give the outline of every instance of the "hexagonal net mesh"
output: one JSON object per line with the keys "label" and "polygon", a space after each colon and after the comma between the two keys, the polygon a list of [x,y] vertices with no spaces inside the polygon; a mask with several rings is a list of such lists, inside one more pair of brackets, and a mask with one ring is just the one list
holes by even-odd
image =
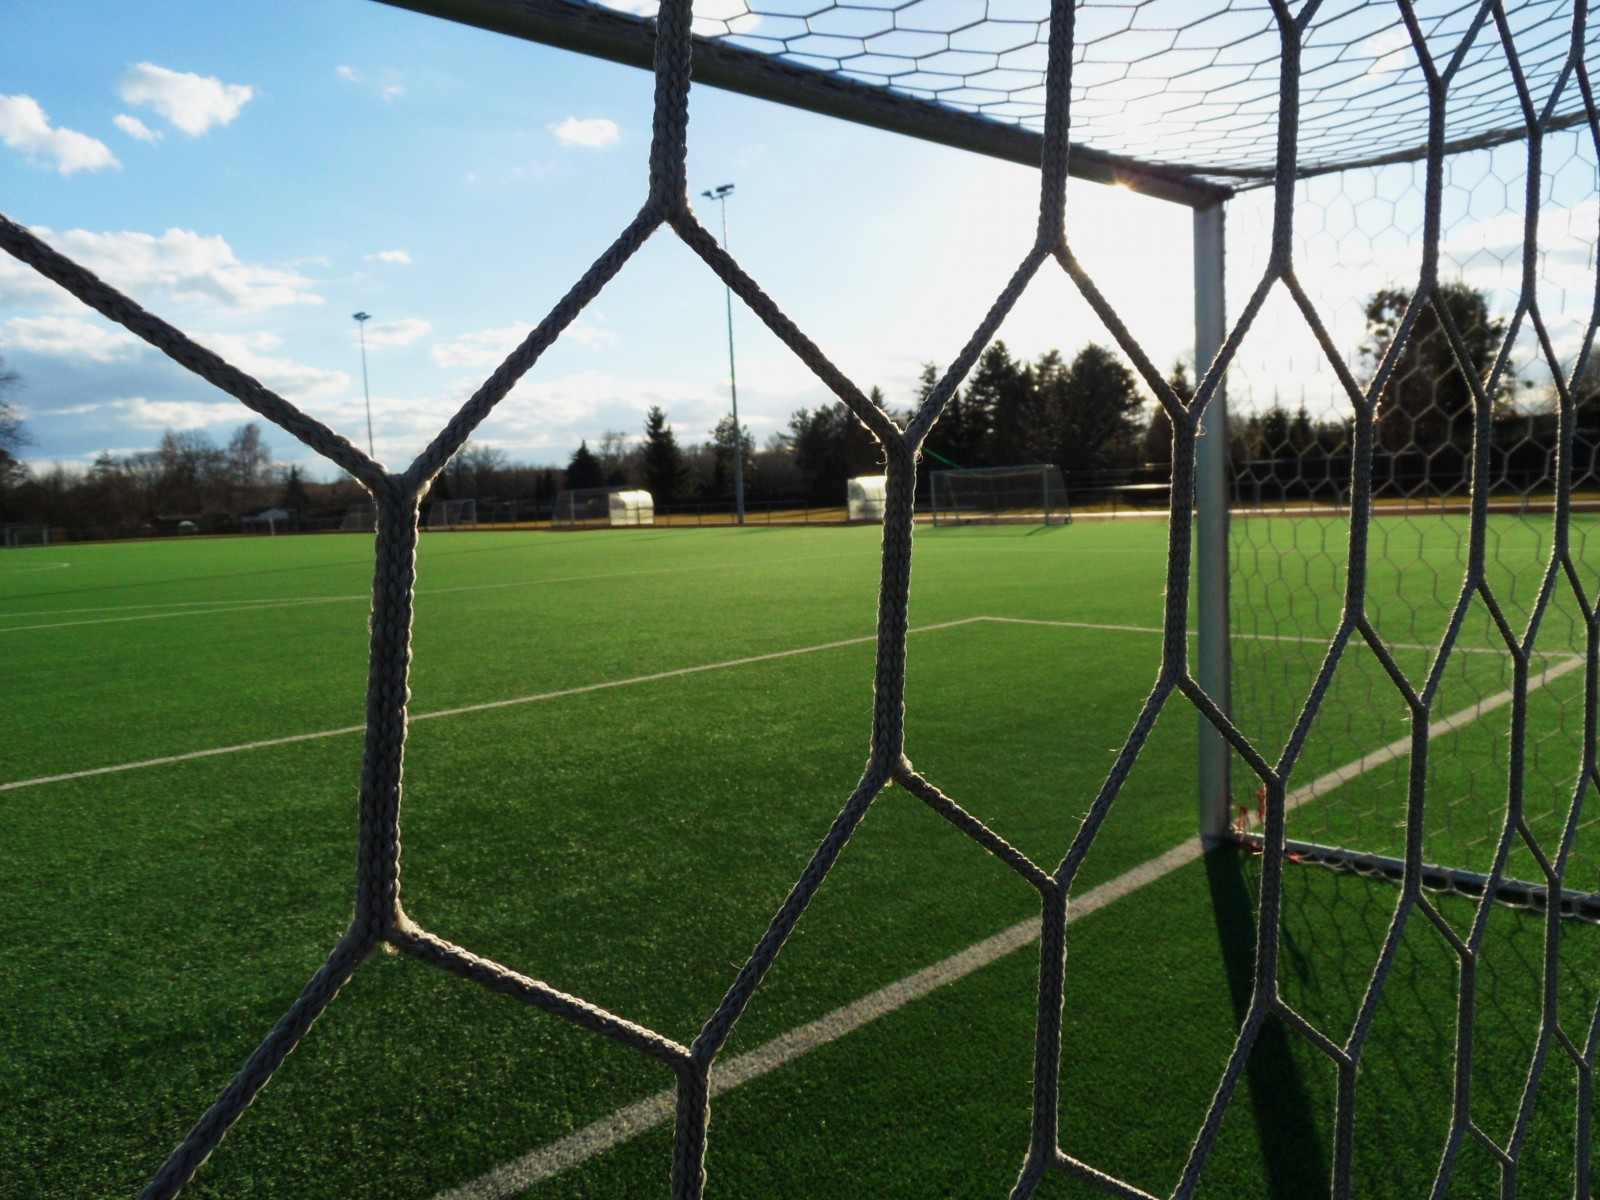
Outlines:
{"label": "hexagonal net mesh", "polygon": [[[414,6],[511,29],[532,13],[588,49],[627,58],[627,37],[648,37],[657,82],[647,190],[637,217],[405,470],[393,471],[3,217],[0,247],[348,470],[373,493],[377,524],[355,914],[322,968],[149,1184],[147,1198],[176,1195],[363,961],[384,944],[641,1052],[676,1076],[672,1194],[701,1196],[714,1065],[741,1015],[880,790],[895,781],[1023,878],[1040,897],[1038,998],[1029,1147],[1012,1195],[1031,1196],[1052,1176],[1120,1198],[1151,1194],[1062,1148],[1062,1032],[1068,920],[1078,875],[1164,710],[1189,704],[1234,759],[1235,800],[1215,796],[1206,831],[1219,835],[1239,807],[1236,841],[1255,848],[1256,934],[1236,1039],[1169,1195],[1196,1194],[1252,1056],[1269,1038],[1299,1038],[1336,1077],[1329,1173],[1333,1195],[1367,1194],[1358,1119],[1380,1009],[1423,981],[1408,950],[1418,931],[1455,966],[1454,1024],[1431,1068],[1449,1078],[1430,1194],[1453,1194],[1463,1159],[1476,1153],[1515,1195],[1531,1121],[1564,1063],[1573,1187],[1589,1195],[1593,1074],[1600,1024],[1565,988],[1562,908],[1587,913],[1594,872],[1580,852],[1597,776],[1595,738],[1600,642],[1586,504],[1593,482],[1597,116],[1586,67],[1587,13],[1557,3],[1389,4],[1054,4],[1049,11],[991,1],[703,13],[698,41],[689,0],[666,0],[653,24],[555,0],[419,0]],[[428,486],[500,400],[652,234],[665,227],[679,237],[873,433],[885,451],[887,478],[870,753],[861,779],[696,1039],[683,1044],[422,930],[401,907],[399,831],[419,503]],[[1153,392],[1173,427],[1164,635],[1154,686],[1059,861],[1039,866],[917,774],[906,755],[904,696],[916,463],[928,431],[1032,277],[1064,270]],[[940,103],[926,119],[1032,130],[1040,168],[1039,233],[1006,287],[920,407],[902,427],[843,375],[719,245],[689,207],[685,173],[690,68],[700,54],[725,73],[765,50]],[[1176,393],[1073,255],[1065,179],[1085,162],[1129,163],[1216,214],[1220,180],[1271,184],[1236,201],[1235,308],[1190,397]],[[1226,677],[1191,668],[1193,546],[1229,514],[1227,493],[1202,490],[1196,451],[1221,464],[1224,380],[1245,403],[1234,420],[1232,710]],[[1518,972],[1538,983],[1523,1007],[1536,1029],[1507,1104],[1484,1106],[1474,1034],[1496,972]],[[1302,913],[1321,905],[1338,938],[1366,936],[1377,958],[1360,961],[1348,1010],[1321,1003],[1301,963]],[[1395,878],[1400,886],[1353,896],[1350,876],[1286,870],[1308,856]],[[843,110],[878,95],[814,70],[813,86]],[[1198,837],[1156,860],[1163,871],[1202,857]],[[1230,579],[1226,555],[1201,562],[1201,587]],[[1220,274],[1201,271],[1197,288],[1214,319]],[[1489,902],[1505,893],[1538,911],[1533,917]]]}

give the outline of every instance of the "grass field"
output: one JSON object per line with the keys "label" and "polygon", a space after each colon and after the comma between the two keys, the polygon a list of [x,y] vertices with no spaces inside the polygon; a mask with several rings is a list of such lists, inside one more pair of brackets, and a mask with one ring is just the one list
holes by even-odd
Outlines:
{"label": "grass field", "polygon": [[[350,919],[371,539],[328,537],[49,547],[0,553],[0,636],[9,734],[0,744],[0,1113],[0,1196],[134,1195],[293,999]],[[439,935],[687,1043],[718,1001],[860,774],[867,750],[879,533],[873,528],[441,534],[422,538],[403,829],[406,910]],[[1058,862],[1150,688],[1158,663],[1166,525],[1083,521],[1074,526],[919,529],[912,594],[907,752],[920,772],[1042,864]],[[670,1074],[639,1056],[409,959],[379,954],[357,974],[185,1193],[221,1197],[436,1197],[667,1088]],[[1027,1146],[1037,961],[1019,948],[725,1093],[712,1104],[710,1197],[1003,1196]],[[1257,862],[1221,849],[1077,919],[1069,932],[1062,1144],[1067,1151],[1158,1195],[1174,1187],[1249,1000]],[[745,1053],[1038,915],[1030,888],[898,788],[879,799],[739,1025],[725,1057]],[[1449,1122],[1457,971],[1448,943],[1421,919],[1410,925],[1364,1061],[1357,1196],[1425,1195]],[[1335,1079],[1326,1059],[1283,1027],[1271,1026],[1253,1055],[1199,1194],[1284,1199],[1327,1192]],[[1235,658],[1241,697],[1289,694],[1320,657],[1310,639],[1336,609],[1338,523],[1318,519],[1251,532],[1252,581],[1235,588],[1256,652]],[[1393,887],[1307,867],[1288,878],[1282,987],[1298,1010],[1343,1042],[1395,903]],[[1474,1053],[1474,1118],[1493,1137],[1508,1134],[1539,1026],[1541,921],[1499,909],[1491,916]],[[1197,826],[1194,710],[1169,705],[1078,880],[1077,897],[1191,839]],[[456,1194],[555,1197],[666,1195],[670,1122],[523,1186]],[[1441,596],[1461,527],[1444,516],[1389,551],[1373,597],[1394,632]],[[1521,1161],[1523,1196],[1566,1195],[1572,1167],[1574,1069],[1554,1052]],[[1484,817],[1504,801],[1503,709],[1436,762],[1434,788]],[[1347,764],[1397,738],[1394,702],[1352,682],[1342,715],[1319,722],[1307,762]],[[1298,811],[1292,826],[1364,837],[1398,819],[1372,771]],[[1581,1043],[1597,1001],[1600,936],[1575,924],[1564,937],[1560,1019]],[[1583,671],[1539,688],[1539,728],[1557,764]],[[1439,711],[1499,691],[1503,664],[1468,654]],[[1476,1142],[1464,1150],[1452,1197],[1497,1193],[1499,1166]],[[1539,558],[1510,522],[1501,533],[1516,591]],[[1286,702],[1276,698],[1241,718],[1247,733],[1281,740]],[[1464,814],[1434,840],[1441,853],[1477,845]],[[1463,929],[1472,908],[1448,896],[1438,904]],[[1040,1194],[1090,1194],[1057,1177]]]}

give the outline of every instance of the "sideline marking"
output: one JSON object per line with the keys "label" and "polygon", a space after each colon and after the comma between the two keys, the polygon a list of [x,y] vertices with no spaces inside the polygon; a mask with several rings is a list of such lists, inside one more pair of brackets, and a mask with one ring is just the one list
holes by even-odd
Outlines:
{"label": "sideline marking", "polygon": [[[775,660],[877,641],[875,634],[809,646],[584,685],[576,687],[408,715],[408,723],[476,713]],[[292,744],[364,732],[365,723],[330,729],[180,753],[137,761],[9,782],[0,782],[0,792]],[[979,615],[917,627],[907,632],[920,633],[979,623],[1014,624],[1099,631],[1162,634],[1161,628],[1102,623],[1013,618]],[[1530,681],[1529,693],[1583,664],[1583,657],[1571,654]],[[1462,712],[1487,712],[1509,701],[1509,691],[1479,702],[1490,707],[1468,709]],[[1428,650],[1432,647],[1397,644],[1390,649]],[[1485,649],[1457,647],[1455,652],[1504,652]],[[1258,635],[1237,635],[1255,640],[1315,640],[1311,639],[1273,639]]]}
{"label": "sideline marking", "polygon": [[[1026,920],[746,1052],[715,1064],[709,1079],[710,1096],[719,1096],[871,1023],[1038,940],[1038,920]],[[675,1091],[666,1089],[619,1109],[577,1131],[497,1167],[470,1182],[438,1194],[433,1200],[505,1200],[675,1118]],[[1204,852],[1200,837],[1194,837],[1069,901],[1067,920],[1072,923],[1200,859]],[[1291,811],[1384,764],[1409,754],[1410,734],[1288,793],[1285,808]],[[1513,692],[1508,689],[1430,724],[1429,741],[1511,703]],[[1582,658],[1555,664],[1529,680],[1529,694],[1583,664]]]}
{"label": "sideline marking", "polygon": [[60,569],[69,569],[72,564],[68,562],[49,562],[47,563],[34,564],[11,567],[7,567],[0,571],[0,575],[6,575]]}
{"label": "sideline marking", "polygon": [[[983,619],[996,623],[1142,633],[1165,635],[1163,628],[1125,625],[1007,617],[987,617]],[[1332,637],[1232,632],[1229,639],[1275,643],[1295,643],[1328,646]],[[1458,643],[1452,649],[1451,653],[1508,655],[1509,651],[1502,647],[1477,647],[1463,646]],[[1386,649],[1428,652],[1437,652],[1437,645],[1415,643],[1385,642]],[[1582,655],[1571,651],[1536,651],[1531,652],[1534,657],[1582,660]],[[1352,634],[1350,645],[1365,647],[1365,642],[1356,634]],[[1197,637],[1197,632],[1190,630],[1188,636]]]}
{"label": "sideline marking", "polygon": [[[776,660],[877,641],[875,634],[767,653],[545,692],[410,715],[408,724],[482,712]],[[0,792],[218,756],[365,732],[364,723],[324,730],[207,749],[29,779],[0,783]],[[913,628],[907,632],[916,633],[940,630],[987,620],[980,615]]]}
{"label": "sideline marking", "polygon": [[[360,593],[323,596],[172,602],[51,610],[28,610],[17,612],[0,612],[0,620],[106,612],[128,612],[151,609],[178,610],[75,621],[64,621],[18,626],[0,626],[0,634],[121,622],[254,611],[258,609],[361,601],[371,603],[371,588]],[[735,569],[749,565],[759,566],[871,556],[877,551],[859,551],[785,558],[645,569],[574,576],[565,576],[419,590],[415,594],[420,597],[701,571]]]}

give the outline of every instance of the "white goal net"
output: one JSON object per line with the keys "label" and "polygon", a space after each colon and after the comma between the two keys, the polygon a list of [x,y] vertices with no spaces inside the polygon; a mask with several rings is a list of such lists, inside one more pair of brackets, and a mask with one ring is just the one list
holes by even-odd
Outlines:
{"label": "white goal net", "polygon": [[1060,468],[1050,463],[1017,466],[937,471],[930,474],[930,503],[934,525],[1011,522],[1018,523],[1067,524],[1072,520],[1065,487]]}
{"label": "white goal net", "polygon": [[434,530],[449,529],[476,528],[478,524],[477,503],[474,499],[436,501],[429,505],[427,527]]}
{"label": "white goal net", "polygon": [[0,526],[0,544],[8,547],[41,546],[50,544],[49,527],[44,525],[26,525],[17,524]]}
{"label": "white goal net", "polygon": [[354,504],[347,509],[340,526],[341,532],[374,532],[377,524],[377,506],[372,504]]}

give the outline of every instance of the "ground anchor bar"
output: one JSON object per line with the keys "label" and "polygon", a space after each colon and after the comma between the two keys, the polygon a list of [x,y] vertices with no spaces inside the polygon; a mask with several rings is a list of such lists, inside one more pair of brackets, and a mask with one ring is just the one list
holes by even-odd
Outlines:
{"label": "ground anchor bar", "polygon": [[[1452,893],[1476,900],[1488,895],[1497,904],[1537,912],[1547,911],[1550,891],[1547,885],[1503,876],[1495,885],[1487,874],[1425,863],[1422,869],[1422,885],[1432,891]],[[1286,840],[1286,852],[1296,860],[1398,884],[1403,881],[1405,866],[1403,859],[1316,843]],[[1564,888],[1558,893],[1561,917],[1600,925],[1600,892],[1593,893]],[[1254,853],[1262,852],[1264,841],[1259,833],[1247,832],[1231,834],[1243,848]]]}

